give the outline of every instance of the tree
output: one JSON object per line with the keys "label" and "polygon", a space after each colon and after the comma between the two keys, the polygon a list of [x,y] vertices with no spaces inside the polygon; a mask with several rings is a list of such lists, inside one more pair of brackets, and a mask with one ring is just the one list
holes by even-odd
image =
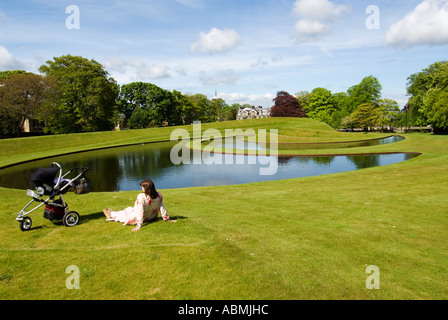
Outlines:
{"label": "tree", "polygon": [[350,98],[350,102],[348,106],[348,112],[351,113],[356,110],[356,108],[362,104],[366,103],[370,103],[376,106],[378,102],[381,97],[381,93],[382,87],[380,83],[376,77],[371,75],[364,78],[359,84],[352,87],[348,89],[347,93]]}
{"label": "tree", "polygon": [[343,120],[347,117],[351,118],[350,117],[349,107],[350,103],[350,99],[347,93],[343,92],[339,92],[341,93],[337,93],[333,94],[333,100],[336,107],[336,109],[333,113],[332,115],[332,119],[330,124],[333,128],[338,129],[342,127],[346,127],[346,120],[343,124]]}
{"label": "tree", "polygon": [[171,92],[167,90],[161,88],[155,85],[150,84],[147,97],[148,111],[151,113],[156,125],[160,126],[165,124],[172,125],[177,125],[182,124],[181,116],[179,115],[176,107],[175,100]]}
{"label": "tree", "polygon": [[381,113],[380,109],[376,107],[371,103],[362,104],[355,110],[351,116],[351,122],[356,126],[362,127],[365,130],[378,124],[381,120]]}
{"label": "tree", "polygon": [[28,72],[27,72],[23,70],[14,70],[10,71],[0,71],[0,80],[9,78],[14,75],[22,74],[33,74]]}
{"label": "tree", "polygon": [[324,88],[315,88],[308,97],[306,105],[304,107],[307,117],[318,120],[327,124],[331,124],[333,114],[337,109],[332,93],[328,90]]}
{"label": "tree", "polygon": [[433,127],[435,132],[442,131],[448,131],[448,122],[446,98],[448,93],[448,61],[439,61],[422,70],[421,72],[413,74],[408,77],[407,89],[407,93],[411,96],[408,103],[411,106],[410,111],[412,124],[417,125],[423,125],[430,123]]}
{"label": "tree", "polygon": [[8,77],[0,80],[0,104],[2,119],[6,123],[2,124],[3,130],[2,136],[16,136],[21,133],[26,119],[35,119],[44,121],[49,117],[59,101],[59,88],[56,81],[53,77],[20,72],[11,72]]}
{"label": "tree", "polygon": [[11,138],[20,136],[23,131],[23,126],[21,126],[22,120],[20,113],[16,112],[16,110],[6,107],[0,102],[0,138]]}
{"label": "tree", "polygon": [[212,108],[211,107],[211,102],[205,95],[201,94],[196,94],[188,96],[189,101],[192,103],[194,109],[195,117],[196,117],[195,121],[207,122],[211,122],[216,120],[217,115],[214,113]]}
{"label": "tree", "polygon": [[141,82],[132,82],[134,83],[126,84],[121,86],[118,101],[117,103],[119,112],[125,115],[127,121],[130,119],[136,109],[142,108],[145,109],[148,107],[147,98],[149,87],[148,89],[148,84]]}
{"label": "tree", "polygon": [[423,110],[427,117],[429,122],[431,123],[436,133],[437,132],[448,132],[448,90],[444,90],[439,88],[430,88],[424,98],[424,108]]}
{"label": "tree", "polygon": [[349,128],[353,129],[353,126],[351,116],[346,116],[342,119],[341,119],[340,123],[341,127],[345,128]]}
{"label": "tree", "polygon": [[240,104],[236,103],[235,103],[231,105],[227,105],[226,103],[225,107],[221,110],[221,115],[220,120],[222,121],[226,121],[235,120],[239,109],[241,106]]}
{"label": "tree", "polygon": [[296,95],[296,97],[298,101],[299,104],[305,108],[308,102],[308,101],[310,94],[308,91],[299,91]]}
{"label": "tree", "polygon": [[273,99],[274,105],[271,109],[271,117],[306,117],[306,114],[302,106],[298,102],[297,98],[284,91],[277,92],[277,97]]}
{"label": "tree", "polygon": [[379,125],[384,126],[391,126],[392,124],[398,116],[400,112],[400,109],[398,104],[395,100],[384,98],[386,99],[380,99],[378,103],[381,114],[381,120],[379,124]]}
{"label": "tree", "polygon": [[116,105],[116,101],[119,91],[119,87],[114,79],[110,77],[101,64],[92,59],[91,60],[78,56],[65,55],[67,56],[56,57],[40,67],[39,71],[47,75],[54,76],[58,81],[62,94],[60,104],[47,123],[46,130],[55,133],[65,133],[108,130],[113,128],[114,124]]}
{"label": "tree", "polygon": [[217,119],[215,120],[221,121],[234,120],[236,119],[236,115],[239,108],[239,104],[238,106],[234,105],[230,106],[221,98],[220,98],[212,100],[211,107],[211,108],[217,115]]}
{"label": "tree", "polygon": [[151,120],[151,115],[149,114],[147,109],[140,108],[136,108],[132,114],[128,121],[128,125],[130,129],[142,129],[150,127],[152,119]]}
{"label": "tree", "polygon": [[[121,86],[118,103],[119,111],[126,116],[129,121],[136,112],[133,123],[136,124],[135,119],[138,118],[139,128],[145,123],[160,126],[164,124],[175,125],[182,124],[182,120],[181,115],[182,109],[179,105],[181,96],[180,92],[174,91],[172,93],[153,84],[142,82],[135,82]],[[145,111],[140,113],[140,109]]]}
{"label": "tree", "polygon": [[199,119],[199,112],[194,105],[190,99],[179,91],[173,90],[172,94],[174,101],[175,107],[180,118],[179,119],[182,124],[192,124],[195,120]]}

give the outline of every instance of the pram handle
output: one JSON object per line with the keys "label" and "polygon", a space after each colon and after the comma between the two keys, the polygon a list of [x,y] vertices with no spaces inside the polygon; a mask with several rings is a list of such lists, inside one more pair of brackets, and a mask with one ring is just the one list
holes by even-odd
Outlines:
{"label": "pram handle", "polygon": [[62,169],[60,165],[56,162],[52,162],[51,165],[52,168],[54,165],[58,167],[59,169],[59,176],[57,182],[55,186],[58,187],[59,187],[62,177],[63,179],[62,174]]}
{"label": "pram handle", "polygon": [[75,171],[79,171],[76,177],[72,179],[71,179],[70,183],[82,177],[90,169],[87,167],[77,167],[73,168],[67,172],[67,173],[62,176],[62,167],[56,162],[52,162],[51,164],[52,168],[53,166],[57,166],[59,169],[59,176],[57,182],[54,189],[58,189],[61,191],[69,187],[69,183],[61,189],[60,190],[59,188],[62,180],[63,179],[71,173]]}

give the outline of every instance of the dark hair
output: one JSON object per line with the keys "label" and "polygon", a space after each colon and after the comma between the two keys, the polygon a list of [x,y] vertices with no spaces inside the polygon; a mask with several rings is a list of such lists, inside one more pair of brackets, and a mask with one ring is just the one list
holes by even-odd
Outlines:
{"label": "dark hair", "polygon": [[141,182],[140,185],[141,186],[144,188],[145,192],[146,195],[150,196],[150,198],[154,200],[155,199],[158,197],[158,193],[152,180],[145,180]]}

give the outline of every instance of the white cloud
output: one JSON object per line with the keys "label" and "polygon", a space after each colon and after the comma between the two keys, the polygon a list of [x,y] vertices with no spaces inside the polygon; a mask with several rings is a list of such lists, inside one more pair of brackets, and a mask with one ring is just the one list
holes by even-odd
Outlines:
{"label": "white cloud", "polygon": [[217,28],[213,28],[207,33],[201,32],[197,41],[190,45],[190,52],[196,52],[200,51],[208,53],[215,53],[227,51],[237,46],[241,42],[241,38],[235,30],[229,29],[221,30]]}
{"label": "white cloud", "polygon": [[283,60],[283,57],[279,55],[275,55],[269,60],[270,59],[265,59],[261,57],[258,57],[257,61],[250,64],[251,68],[263,68],[275,63],[279,62]]}
{"label": "white cloud", "polygon": [[328,34],[332,29],[327,25],[318,21],[304,20],[298,20],[295,26],[296,36],[296,42],[305,42],[308,40],[319,40],[323,35]]}
{"label": "white cloud", "polygon": [[235,82],[239,80],[240,76],[232,69],[225,69],[217,71],[215,74],[209,75],[208,76],[205,72],[201,72],[200,79],[203,85],[213,86],[218,85],[234,84]]}
{"label": "white cloud", "polygon": [[272,101],[275,97],[274,95],[269,93],[260,95],[248,95],[241,93],[236,92],[234,93],[226,93],[222,92],[218,94],[218,98],[222,98],[226,103],[230,105],[235,103],[244,104],[248,104],[256,106],[261,106],[267,108],[273,106],[273,101]]}
{"label": "white cloud", "polygon": [[105,59],[102,64],[103,64],[106,69],[106,70],[120,73],[124,73],[126,70],[126,61],[119,57],[110,57],[106,59]]}
{"label": "white cloud", "polygon": [[25,65],[16,58],[15,58],[13,54],[8,51],[9,50],[2,46],[0,46],[0,70],[11,70],[24,69]]}
{"label": "white cloud", "polygon": [[138,78],[140,82],[140,80],[150,80],[166,78],[170,78],[170,68],[165,64],[148,64],[144,61],[140,59],[126,60],[119,57],[107,57],[102,63],[108,71],[128,76],[128,78]]}
{"label": "white cloud", "polygon": [[335,22],[339,19],[341,14],[349,8],[344,5],[336,5],[328,0],[297,0],[294,5],[294,13],[295,13],[307,20],[326,22]]}
{"label": "white cloud", "polygon": [[293,12],[302,18],[295,24],[295,34],[296,42],[299,43],[313,41],[318,41],[323,36],[331,32],[331,27],[328,25],[338,21],[344,11],[348,11],[348,7],[344,5],[336,5],[328,0],[297,0],[294,5]]}
{"label": "white cloud", "polygon": [[150,80],[166,78],[170,77],[169,71],[169,67],[164,64],[158,64],[148,65],[143,61],[139,59],[134,60],[130,61],[130,65],[134,67],[137,71],[137,75],[139,79],[146,80]]}
{"label": "white cloud", "polygon": [[448,44],[448,2],[445,0],[425,0],[403,18],[391,26],[386,35],[386,45],[402,49],[419,45],[441,45]]}

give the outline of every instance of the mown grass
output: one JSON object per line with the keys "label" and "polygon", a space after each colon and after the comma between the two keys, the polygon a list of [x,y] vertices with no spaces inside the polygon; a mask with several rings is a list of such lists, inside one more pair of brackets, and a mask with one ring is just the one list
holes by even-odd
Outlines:
{"label": "mown grass", "polygon": [[[176,224],[159,221],[144,226],[139,233],[131,233],[131,227],[105,222],[101,212],[104,207],[121,208],[132,205],[138,192],[94,193],[77,196],[69,193],[66,198],[71,208],[81,213],[82,223],[71,229],[43,220],[42,213],[32,215],[34,227],[28,232],[21,232],[14,218],[27,201],[23,190],[0,189],[0,299],[446,299],[448,295],[448,209],[448,137],[413,133],[404,141],[396,144],[350,149],[350,152],[421,152],[422,156],[403,163],[323,176],[230,186],[162,190],[169,215],[179,220]],[[16,140],[17,153],[3,154],[3,149],[10,141],[0,141],[2,152],[0,163],[7,164],[14,159],[26,160],[57,152],[134,142],[166,140],[173,127],[116,133],[103,133]],[[281,136],[295,135],[291,139],[321,141],[354,139],[353,133],[340,134],[312,121],[285,119],[265,120],[218,124],[218,129],[251,127],[279,129]],[[65,269],[71,265],[77,265],[81,272],[80,290],[67,290]],[[366,290],[367,265],[379,266],[381,286],[379,290]],[[34,142],[49,139],[47,149],[43,150]],[[312,153],[341,153],[345,150],[316,150]],[[307,132],[299,133],[302,125]]]}

